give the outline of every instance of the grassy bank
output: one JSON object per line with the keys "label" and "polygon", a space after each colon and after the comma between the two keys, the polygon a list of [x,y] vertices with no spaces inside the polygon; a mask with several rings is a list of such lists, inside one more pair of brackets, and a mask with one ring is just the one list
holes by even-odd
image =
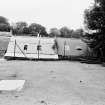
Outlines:
{"label": "grassy bank", "polygon": [[0,37],[0,57],[3,57],[5,53],[5,52],[7,49],[10,38],[11,37],[1,36]]}

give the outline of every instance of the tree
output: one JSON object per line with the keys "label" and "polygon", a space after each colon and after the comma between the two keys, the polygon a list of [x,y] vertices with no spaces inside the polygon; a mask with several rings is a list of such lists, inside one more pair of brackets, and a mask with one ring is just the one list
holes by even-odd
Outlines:
{"label": "tree", "polygon": [[61,35],[61,33],[59,29],[55,28],[51,28],[50,31],[49,36],[52,37],[60,37]]}
{"label": "tree", "polygon": [[21,34],[19,35],[24,34],[25,34],[24,31],[26,32],[26,29],[28,25],[26,22],[19,22],[15,23],[13,26],[12,24],[13,34],[19,34],[17,35]]}
{"label": "tree", "polygon": [[29,26],[29,30],[30,34],[35,35],[33,36],[41,35],[43,37],[44,36],[48,36],[47,31],[46,33],[46,28],[43,26],[39,24],[33,23]]}
{"label": "tree", "polygon": [[7,18],[6,18],[2,16],[0,16],[0,25],[2,23],[3,24],[7,24],[8,25],[9,24]]}
{"label": "tree", "polygon": [[87,35],[86,37],[91,40],[89,45],[97,55],[101,60],[105,60],[105,34],[104,36],[105,30],[105,0],[95,0],[94,3],[93,7],[89,9],[85,10],[85,20],[84,22],[87,29],[90,30],[94,31],[94,33],[89,34],[85,34]]}
{"label": "tree", "polygon": [[73,31],[74,30],[70,30],[70,29],[66,27],[62,27],[60,30],[61,34],[61,37],[71,37],[71,35]]}
{"label": "tree", "polygon": [[83,29],[75,29],[77,30],[73,30],[71,36],[73,38],[81,38],[83,35],[83,31],[84,33]]}
{"label": "tree", "polygon": [[90,10],[86,10],[85,13],[85,19],[84,23],[85,23],[88,29],[93,30],[97,30],[95,31],[100,32],[104,31],[105,27],[105,12],[100,9],[102,8],[95,6]]}
{"label": "tree", "polygon": [[4,31],[9,32],[11,28],[9,23],[7,19],[5,17],[1,16],[0,17],[0,31]]}
{"label": "tree", "polygon": [[101,7],[104,11],[105,9],[105,0],[93,0],[95,1],[95,5],[100,6],[100,9]]}
{"label": "tree", "polygon": [[23,29],[23,33],[26,34],[30,34],[29,28],[28,27],[24,27]]}

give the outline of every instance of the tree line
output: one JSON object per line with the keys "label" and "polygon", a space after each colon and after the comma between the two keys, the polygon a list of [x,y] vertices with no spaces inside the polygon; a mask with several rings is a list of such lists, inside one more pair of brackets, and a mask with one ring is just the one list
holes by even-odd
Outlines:
{"label": "tree line", "polygon": [[46,31],[46,27],[45,27],[41,25],[36,23],[32,23],[29,25],[28,26],[27,22],[20,21],[10,25],[8,21],[5,17],[1,16],[0,17],[0,31],[7,31],[7,32],[11,30],[14,36],[15,35],[19,35],[34,36],[41,35],[43,37],[59,37],[74,38],[80,38],[83,34],[83,29],[75,29],[77,30],[70,29],[67,27],[63,27],[59,29],[55,28],[51,28],[49,32]]}

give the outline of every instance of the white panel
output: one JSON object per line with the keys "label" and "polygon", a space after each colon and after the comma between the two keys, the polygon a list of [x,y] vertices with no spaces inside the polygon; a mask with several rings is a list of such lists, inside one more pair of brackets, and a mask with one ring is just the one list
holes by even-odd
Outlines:
{"label": "white panel", "polygon": [[[37,45],[40,44],[41,46],[41,50],[39,52],[39,57],[42,58],[58,58],[58,56],[55,52],[52,47],[53,47],[54,43],[54,39],[52,38],[37,38],[33,37],[35,38],[31,37],[12,37],[10,42],[9,43],[7,53],[4,55],[10,57],[14,57],[14,51],[15,41],[16,39],[16,44],[15,57],[25,57],[25,56],[29,58],[38,58],[38,56]],[[24,45],[27,45],[27,50],[24,50]]]}
{"label": "white panel", "polygon": [[25,81],[26,80],[1,80],[0,83],[0,91],[13,91],[14,90],[19,91],[23,88]]}

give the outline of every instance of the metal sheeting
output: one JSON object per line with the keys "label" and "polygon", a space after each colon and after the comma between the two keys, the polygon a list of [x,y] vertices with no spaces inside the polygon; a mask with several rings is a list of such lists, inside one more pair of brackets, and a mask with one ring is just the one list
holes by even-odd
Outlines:
{"label": "metal sheeting", "polygon": [[[54,38],[36,37],[30,37],[14,36],[16,37],[11,37],[11,39],[8,46],[7,53],[6,52],[5,57],[14,57],[34,59],[58,59],[58,55],[65,56],[87,56],[88,47],[81,39],[67,38],[56,38],[56,40]],[[53,46],[56,46],[54,49]],[[54,42],[56,41],[56,43]],[[57,49],[55,48],[57,47]],[[57,46],[56,45],[57,43]]]}
{"label": "metal sheeting", "polygon": [[87,50],[87,46],[86,43],[84,43],[81,39],[67,38],[58,38],[56,39],[58,46],[58,55],[67,56],[85,56]]}
{"label": "metal sheeting", "polygon": [[55,42],[53,38],[48,38],[32,37],[12,37],[10,41],[8,46],[7,53],[6,52],[5,57],[17,57],[37,59],[58,59],[58,56],[53,48],[52,48]]}

